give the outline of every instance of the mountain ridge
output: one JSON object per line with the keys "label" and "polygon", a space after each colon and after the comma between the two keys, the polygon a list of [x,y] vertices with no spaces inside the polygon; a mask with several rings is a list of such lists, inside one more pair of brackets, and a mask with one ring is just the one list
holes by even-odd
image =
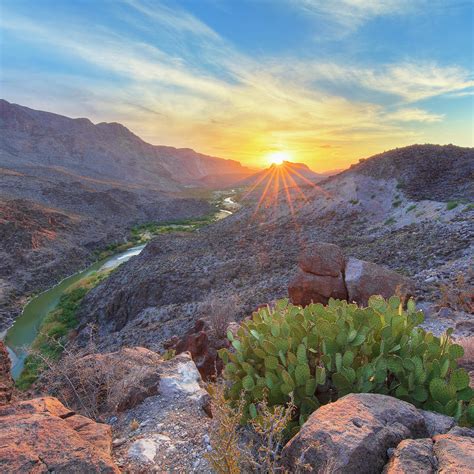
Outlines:
{"label": "mountain ridge", "polygon": [[202,186],[201,179],[209,174],[224,174],[227,181],[234,173],[235,181],[254,172],[234,160],[224,159],[199,153],[191,149],[149,144],[118,122],[102,122],[95,124],[87,118],[72,118],[53,113],[36,110],[0,99],[0,129],[2,133],[1,147],[2,149],[1,162],[13,168],[38,164],[39,160],[45,166],[62,165],[79,176],[90,177],[100,176],[111,178],[124,184],[143,184],[153,189],[168,192],[178,191],[189,185]]}

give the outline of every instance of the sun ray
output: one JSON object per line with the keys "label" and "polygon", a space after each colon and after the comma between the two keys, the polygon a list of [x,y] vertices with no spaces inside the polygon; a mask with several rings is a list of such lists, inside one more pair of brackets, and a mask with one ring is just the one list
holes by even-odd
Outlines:
{"label": "sun ray", "polygon": [[276,172],[277,168],[273,168],[271,175],[269,177],[263,192],[257,204],[256,211],[255,209],[254,215],[257,213],[265,198],[269,188],[273,181],[273,178]]}

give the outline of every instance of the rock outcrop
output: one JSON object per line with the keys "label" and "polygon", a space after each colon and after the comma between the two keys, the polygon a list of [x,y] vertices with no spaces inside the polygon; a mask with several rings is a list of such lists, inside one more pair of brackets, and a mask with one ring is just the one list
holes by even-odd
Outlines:
{"label": "rock outcrop", "polygon": [[4,344],[1,340],[0,342],[0,405],[2,405],[10,402],[12,398],[13,390],[13,380],[11,376],[11,362],[8,353]]}
{"label": "rock outcrop", "polygon": [[111,456],[112,439],[110,426],[95,422],[68,409],[55,398],[45,397],[3,406],[0,409],[0,472],[71,472],[120,473]]}
{"label": "rock outcrop", "polygon": [[218,350],[222,348],[227,348],[230,344],[227,338],[219,338],[215,336],[203,319],[196,320],[196,322],[192,331],[180,339],[176,335],[164,344],[165,349],[176,351],[176,355],[185,352],[189,352],[195,364],[204,380],[209,380],[220,374],[223,368],[223,362],[218,356]]}
{"label": "rock outcrop", "polygon": [[427,433],[423,417],[414,406],[406,402],[388,396],[376,394],[350,394],[333,403],[321,407],[312,414],[296,436],[291,439],[284,448],[282,454],[283,463],[290,470],[299,465],[303,467],[307,465],[311,466],[310,472],[327,472],[380,473],[387,461],[387,449],[396,447],[403,439],[425,437]]}
{"label": "rock outcrop", "polygon": [[299,260],[299,272],[288,285],[288,292],[292,303],[305,306],[312,302],[326,304],[330,298],[343,299],[356,303],[362,306],[366,306],[370,296],[377,294],[387,298],[395,294],[410,295],[414,293],[414,284],[410,279],[382,266],[351,257],[346,258],[341,248],[333,244],[325,243],[319,243],[312,246],[303,253]]}
{"label": "rock outcrop", "polygon": [[440,414],[419,410],[409,403],[388,396],[377,394],[350,394],[333,403],[321,407],[312,414],[296,436],[289,441],[282,451],[282,461],[285,468],[292,472],[296,469],[306,472],[325,474],[334,473],[401,474],[424,473],[464,473],[473,472],[474,464],[474,430],[456,426],[454,419]]}

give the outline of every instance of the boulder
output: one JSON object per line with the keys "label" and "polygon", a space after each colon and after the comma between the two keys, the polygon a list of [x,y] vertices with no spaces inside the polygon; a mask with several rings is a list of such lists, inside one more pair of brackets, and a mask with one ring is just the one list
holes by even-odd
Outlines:
{"label": "boulder", "polygon": [[116,473],[120,472],[111,457],[111,428],[107,425],[101,424],[76,414],[65,407],[56,398],[46,397],[4,406],[0,408],[0,472],[77,472]]}
{"label": "boulder", "polygon": [[396,447],[403,439],[415,437],[426,437],[427,433],[423,417],[413,405],[395,398],[378,394],[350,394],[335,402],[321,407],[312,414],[296,436],[286,444],[282,452],[282,463],[292,472],[298,466],[307,467],[310,472],[323,472],[380,473],[387,461],[387,449]]}
{"label": "boulder", "polygon": [[426,439],[407,439],[400,442],[383,471],[384,474],[407,474],[422,473],[427,474],[436,473],[437,461],[433,453],[433,441],[430,438]]}
{"label": "boulder", "polygon": [[288,287],[288,291],[290,299],[293,304],[305,306],[311,303],[318,303],[327,304],[329,298],[344,299],[348,297],[342,274],[338,276],[323,276],[305,272],[300,270],[297,275],[290,283]]}
{"label": "boulder", "polygon": [[410,295],[414,293],[414,283],[409,279],[395,272],[376,264],[363,261],[352,257],[346,258],[338,246],[326,243],[318,243],[306,249],[299,259],[299,269],[297,274],[290,282],[288,288],[291,303],[304,306],[312,302],[326,304],[330,298],[344,299],[366,307],[369,297],[373,295],[381,295],[386,298],[396,294]]}
{"label": "boulder", "polygon": [[470,436],[461,436],[447,433],[447,434],[434,436],[434,445],[433,450],[438,462],[438,473],[469,473],[474,471],[474,438]]}
{"label": "boulder", "polygon": [[385,298],[389,298],[395,294],[401,294],[407,296],[414,294],[414,284],[410,279],[384,267],[376,264],[350,257],[347,261],[345,269],[345,284],[347,289],[349,301],[358,303],[359,305],[366,306],[371,295],[380,295]]}
{"label": "boulder", "polygon": [[309,247],[300,257],[298,262],[300,267],[304,272],[322,276],[329,276],[336,277],[340,276],[344,269],[345,263],[345,258],[342,249],[336,245],[328,243],[318,243]]}
{"label": "boulder", "polygon": [[14,384],[11,375],[11,362],[6,348],[3,342],[0,340],[0,405],[11,402]]}
{"label": "boulder", "polygon": [[200,384],[202,380],[199,372],[189,353],[185,352],[167,361],[162,362],[159,367],[160,380],[159,385],[159,393],[161,397],[168,398],[176,398],[181,397],[195,403],[207,412],[210,400],[209,394],[202,388]]}

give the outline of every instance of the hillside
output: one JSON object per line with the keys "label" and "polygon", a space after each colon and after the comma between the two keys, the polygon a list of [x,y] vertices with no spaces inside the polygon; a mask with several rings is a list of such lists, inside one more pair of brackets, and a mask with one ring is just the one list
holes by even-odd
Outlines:
{"label": "hillside", "polygon": [[[295,271],[298,255],[314,242],[329,242],[338,244],[350,255],[387,266],[416,279],[418,299],[432,302],[439,298],[439,284],[452,284],[459,272],[469,279],[469,270],[472,266],[472,244],[474,236],[474,210],[471,204],[472,182],[459,186],[459,175],[455,173],[440,174],[432,167],[439,186],[447,190],[443,201],[437,187],[429,186],[414,196],[403,190],[398,181],[398,177],[414,175],[420,162],[412,157],[415,149],[417,157],[423,149],[428,153],[432,146],[417,146],[393,151],[403,163],[403,168],[390,164],[390,153],[370,159],[316,185],[290,189],[291,204],[285,191],[270,192],[257,207],[258,194],[236,215],[193,234],[170,238],[162,235],[149,243],[141,255],[131,260],[85,298],[81,311],[82,327],[91,322],[98,323],[100,342],[104,349],[136,344],[161,349],[165,340],[175,334],[181,335],[191,328],[196,318],[205,317],[209,301],[235,301],[232,317],[240,319],[260,305],[286,295],[288,283]],[[471,170],[474,162],[474,150],[449,146],[439,148],[439,166],[445,166],[454,160],[462,170]],[[424,180],[431,184],[430,175],[424,175]],[[454,196],[460,197],[458,201],[448,204]]]}
{"label": "hillside", "polygon": [[44,176],[50,172],[73,175],[77,179],[85,179],[92,183],[115,185],[141,186],[160,191],[179,191],[183,186],[197,183],[208,175],[235,175],[236,180],[252,172],[233,160],[226,160],[201,154],[189,149],[178,149],[166,146],[156,146],[148,144],[119,123],[101,123],[94,125],[90,120],[83,118],[74,119],[51,113],[35,110],[0,100],[1,166],[21,171],[25,169],[37,176]]}

